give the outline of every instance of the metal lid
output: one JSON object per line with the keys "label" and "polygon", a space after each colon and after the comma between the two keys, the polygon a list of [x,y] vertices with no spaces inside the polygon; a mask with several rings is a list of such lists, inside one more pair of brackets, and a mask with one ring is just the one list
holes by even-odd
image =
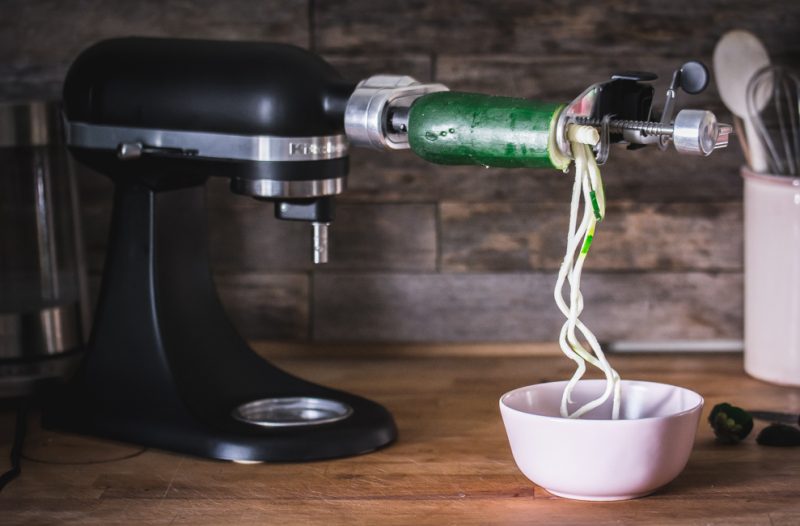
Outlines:
{"label": "metal lid", "polygon": [[60,112],[59,103],[52,101],[30,101],[32,102],[9,103],[0,103],[0,148],[30,146],[42,146],[59,143],[60,122],[59,118]]}

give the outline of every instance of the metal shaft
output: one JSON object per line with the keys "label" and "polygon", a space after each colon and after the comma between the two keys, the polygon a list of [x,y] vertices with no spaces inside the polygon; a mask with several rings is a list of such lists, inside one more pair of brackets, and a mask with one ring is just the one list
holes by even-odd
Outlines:
{"label": "metal shaft", "polygon": [[328,262],[328,231],[329,223],[312,222],[313,234],[313,260],[315,264],[322,264]]}
{"label": "metal shaft", "polygon": [[575,119],[579,124],[597,126],[601,128],[601,137],[609,132],[622,132],[624,140],[632,143],[647,144],[657,141],[662,148],[666,148],[666,141],[671,140],[677,152],[686,154],[707,156],[715,149],[726,147],[731,129],[730,125],[718,123],[713,113],[702,110],[684,109],[678,113],[672,123],[629,120],[615,120],[607,119],[601,122],[596,119],[580,118]]}
{"label": "metal shaft", "polygon": [[[613,119],[608,121],[609,130],[618,132],[623,130],[640,131],[650,135],[665,135],[672,136],[674,132],[674,128],[672,124],[647,121],[623,120],[615,120]],[[582,118],[577,118],[576,122],[583,125],[587,125],[600,127],[602,122],[596,119]]]}

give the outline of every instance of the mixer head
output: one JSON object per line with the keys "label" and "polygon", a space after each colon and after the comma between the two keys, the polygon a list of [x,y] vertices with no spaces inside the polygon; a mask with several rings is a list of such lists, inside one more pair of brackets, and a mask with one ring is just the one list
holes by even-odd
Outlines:
{"label": "mixer head", "polygon": [[275,215],[280,219],[306,221],[314,224],[314,260],[321,263],[327,260],[326,228],[333,218],[333,197],[345,191],[348,166],[348,143],[343,127],[344,107],[353,87],[320,57],[294,46],[277,44],[138,38],[120,38],[102,42],[84,51],[71,68],[64,86],[66,142],[79,160],[118,181],[136,181],[158,190],[202,183],[209,176],[228,176],[232,192],[275,203]]}

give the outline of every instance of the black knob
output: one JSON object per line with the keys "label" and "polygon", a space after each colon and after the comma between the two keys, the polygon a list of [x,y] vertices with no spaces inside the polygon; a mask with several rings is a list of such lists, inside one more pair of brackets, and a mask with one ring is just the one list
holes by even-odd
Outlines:
{"label": "black knob", "polygon": [[710,77],[709,72],[705,65],[698,61],[689,61],[682,65],[679,71],[679,80],[680,86],[686,93],[693,94],[697,94],[701,92],[707,87]]}

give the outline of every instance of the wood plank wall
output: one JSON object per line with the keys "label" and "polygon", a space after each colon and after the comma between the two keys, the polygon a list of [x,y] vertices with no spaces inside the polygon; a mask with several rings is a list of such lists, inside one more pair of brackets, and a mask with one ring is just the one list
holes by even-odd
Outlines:
{"label": "wood plank wall", "polygon": [[[208,184],[213,263],[221,295],[239,329],[249,338],[343,342],[374,341],[553,341],[561,322],[550,293],[563,248],[571,177],[552,172],[433,166],[406,153],[354,151],[348,192],[339,200],[338,217],[332,228],[332,264],[316,269],[309,262],[309,227],[273,220],[271,206],[231,194],[222,178]],[[316,50],[354,81],[381,72],[409,74],[423,81],[444,82],[453,89],[564,101],[617,70],[648,70],[658,73],[658,105],[670,72],[688,58],[698,58],[710,65],[714,43],[731,28],[749,28],[761,37],[775,60],[797,66],[800,55],[800,3],[781,0],[566,1],[278,0],[189,1],[1,0],[0,5],[0,98],[8,100],[58,96],[64,72],[80,50],[98,39],[131,34],[288,42]],[[601,224],[586,270],[587,321],[603,339],[739,338],[742,331],[741,153],[735,144],[705,160],[681,156],[674,152],[614,150],[604,172],[609,202],[608,219]],[[90,271],[95,284],[102,269],[110,209],[111,186],[102,176],[79,171]],[[713,83],[703,95],[678,97],[680,106],[706,107],[728,121]]]}

